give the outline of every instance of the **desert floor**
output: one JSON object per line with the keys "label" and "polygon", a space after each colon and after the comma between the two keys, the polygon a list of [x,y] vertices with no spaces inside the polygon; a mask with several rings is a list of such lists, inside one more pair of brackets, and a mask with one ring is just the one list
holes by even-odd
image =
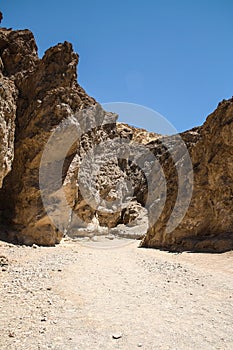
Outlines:
{"label": "desert floor", "polygon": [[0,241],[0,276],[1,280],[0,291],[1,295],[0,304],[0,350],[18,349],[96,350],[127,349],[131,350],[140,348],[149,350],[160,349],[233,349],[233,252],[221,254],[202,254],[188,253],[176,254],[149,249],[138,248],[139,241],[121,241],[82,243],[66,239],[58,246],[52,248],[16,246]]}

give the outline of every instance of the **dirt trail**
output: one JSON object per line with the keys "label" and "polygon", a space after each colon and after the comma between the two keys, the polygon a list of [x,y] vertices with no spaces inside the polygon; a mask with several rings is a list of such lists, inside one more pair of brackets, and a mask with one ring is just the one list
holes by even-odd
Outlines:
{"label": "dirt trail", "polygon": [[1,337],[0,349],[31,349],[84,350],[107,349],[180,349],[233,349],[233,252],[221,254],[195,254],[189,253],[173,254],[156,250],[138,249],[136,242],[113,249],[95,249],[99,245],[94,243],[90,246],[84,246],[76,242],[66,241],[54,248],[17,247],[0,241],[0,256],[4,256],[1,261],[0,274],[1,279],[0,324]]}

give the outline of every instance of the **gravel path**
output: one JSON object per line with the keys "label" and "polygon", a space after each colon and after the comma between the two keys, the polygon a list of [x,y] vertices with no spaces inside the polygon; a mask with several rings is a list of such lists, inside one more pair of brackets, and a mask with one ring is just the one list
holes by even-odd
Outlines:
{"label": "gravel path", "polygon": [[0,350],[18,349],[96,350],[127,349],[131,350],[140,348],[149,350],[160,349],[233,349],[233,252],[221,254],[194,254],[190,253],[174,254],[153,250],[138,248],[138,241],[126,241],[131,244],[122,245],[117,248],[99,247],[97,242],[85,245],[72,241],[66,241],[54,248],[14,246],[0,241],[0,276],[1,280],[0,321]]}

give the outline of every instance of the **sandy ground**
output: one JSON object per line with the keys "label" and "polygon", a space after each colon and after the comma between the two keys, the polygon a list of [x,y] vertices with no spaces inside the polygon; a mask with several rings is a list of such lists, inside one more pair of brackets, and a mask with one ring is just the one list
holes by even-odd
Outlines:
{"label": "sandy ground", "polygon": [[173,254],[156,250],[137,248],[139,241],[130,241],[118,247],[106,246],[105,249],[96,242],[86,246],[74,241],[66,241],[54,248],[14,246],[0,241],[0,276],[1,280],[0,319],[0,350],[21,349],[93,350],[98,349],[178,349],[233,349],[233,252],[221,254],[195,254],[191,253]]}

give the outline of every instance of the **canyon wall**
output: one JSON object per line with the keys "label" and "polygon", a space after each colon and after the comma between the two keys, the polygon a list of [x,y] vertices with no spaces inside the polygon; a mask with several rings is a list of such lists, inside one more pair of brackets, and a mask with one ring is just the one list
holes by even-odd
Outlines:
{"label": "canyon wall", "polygon": [[[177,136],[163,136],[117,122],[117,115],[103,110],[101,106],[81,88],[77,81],[78,55],[73,52],[72,45],[67,42],[61,43],[47,50],[41,60],[38,56],[36,43],[32,33],[28,30],[15,31],[1,28],[0,33],[0,183],[1,237],[17,243],[29,244],[52,245],[60,242],[65,233],[73,237],[88,234],[87,227],[94,221],[98,223],[99,232],[121,236],[143,238],[141,243],[143,247],[166,249],[173,251],[191,250],[196,251],[214,251],[219,252],[233,249],[233,212],[232,208],[233,196],[233,99],[223,101],[207,119],[203,126],[184,132],[180,136],[186,151],[177,142]],[[158,219],[156,208],[164,199],[164,205]],[[193,190],[190,203],[186,201],[187,193]],[[190,158],[191,167],[186,168],[187,153]],[[179,223],[179,216],[183,211],[184,216]],[[162,170],[164,178],[158,170],[158,165]],[[172,220],[173,230],[168,228]]]}
{"label": "canyon wall", "polygon": [[[173,251],[180,251],[184,250],[221,252],[233,249],[233,98],[230,99],[222,101],[214,112],[209,116],[202,127],[182,133],[181,136],[187,146],[193,166],[193,189],[191,201],[186,213],[180,224],[173,230],[169,232],[167,228],[167,224],[175,204],[177,196],[177,184],[178,184],[175,167],[167,153],[166,149],[161,149],[161,145],[156,141],[147,145],[154,154],[158,153],[166,173],[168,188],[166,202],[162,213],[159,219],[148,231],[142,242],[142,246],[149,247],[167,249]],[[157,181],[157,186],[159,186],[159,182],[154,173],[151,181]],[[177,163],[182,161],[182,155],[177,157]],[[188,180],[190,174],[185,175]]]}

